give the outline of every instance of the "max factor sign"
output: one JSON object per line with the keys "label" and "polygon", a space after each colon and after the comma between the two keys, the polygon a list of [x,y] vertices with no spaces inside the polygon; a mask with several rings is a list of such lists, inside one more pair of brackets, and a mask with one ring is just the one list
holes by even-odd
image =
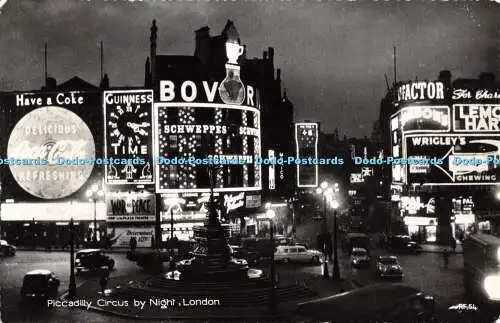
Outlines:
{"label": "max factor sign", "polygon": [[44,93],[44,97],[37,96],[36,94],[16,94],[16,107],[38,107],[54,105],[82,105],[85,103],[84,96],[77,92],[68,92],[66,93],[56,93],[52,95],[47,96]]}
{"label": "max factor sign", "polygon": [[412,82],[401,85],[397,89],[397,101],[407,101],[430,100],[444,100],[444,84],[441,82]]}

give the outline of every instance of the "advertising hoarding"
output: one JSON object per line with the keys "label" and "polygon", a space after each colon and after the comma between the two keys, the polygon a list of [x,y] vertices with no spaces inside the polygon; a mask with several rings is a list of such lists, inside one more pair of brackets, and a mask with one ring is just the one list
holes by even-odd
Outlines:
{"label": "advertising hoarding", "polygon": [[408,171],[408,183],[412,184],[417,183],[424,185],[496,185],[500,183],[500,134],[467,134],[467,135],[455,134],[417,135],[413,134],[406,136],[405,154],[408,158],[425,157],[430,159],[435,158],[440,159],[442,163],[428,163],[425,173],[420,170]]}
{"label": "advertising hoarding", "polygon": [[105,149],[105,158],[112,158],[129,159],[140,158],[142,163],[134,164],[117,164],[105,166],[105,176],[107,184],[150,184],[154,183],[153,170],[154,166],[152,140],[152,128],[153,90],[124,90],[122,91],[105,91],[103,96]]}
{"label": "advertising hoarding", "polygon": [[447,106],[427,106],[415,105],[405,107],[400,110],[400,128],[403,133],[418,132],[449,132],[451,128],[451,121],[450,108]]}
{"label": "advertising hoarding", "polygon": [[[318,123],[295,123],[295,140],[296,144],[297,158],[313,158],[313,159],[318,157]],[[318,187],[318,165],[306,165],[301,164],[296,166],[297,168],[297,187]]]}
{"label": "advertising hoarding", "polygon": [[107,222],[155,222],[155,204],[156,202],[155,195],[150,193],[110,193],[106,195],[107,203]]}
{"label": "advertising hoarding", "polygon": [[453,117],[454,125],[453,130],[456,132],[467,132],[471,133],[486,132],[500,132],[500,105],[484,104],[455,104],[453,107]]}
{"label": "advertising hoarding", "polygon": [[[15,180],[25,191],[34,196],[44,199],[58,199],[66,197],[78,191],[88,180],[92,172],[94,165],[91,160],[96,154],[94,138],[88,126],[79,116],[67,109],[55,106],[45,106],[31,111],[22,118],[15,126],[10,134],[7,147],[7,158],[17,160],[13,165],[9,163],[9,167]],[[43,104],[44,100],[40,97],[36,102]],[[32,161],[38,161],[35,165]]]}
{"label": "advertising hoarding", "polygon": [[152,239],[154,235],[154,228],[155,227],[151,226],[139,228],[140,227],[118,227],[108,228],[107,231],[111,248],[130,248],[130,241],[133,236],[136,239],[138,248],[150,248],[152,244]]}

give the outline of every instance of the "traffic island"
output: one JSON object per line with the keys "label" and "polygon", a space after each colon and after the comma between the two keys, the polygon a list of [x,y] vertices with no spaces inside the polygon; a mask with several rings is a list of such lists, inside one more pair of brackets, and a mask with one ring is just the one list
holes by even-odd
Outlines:
{"label": "traffic island", "polygon": [[[75,306],[83,310],[88,310],[110,315],[133,319],[154,320],[165,320],[188,319],[198,320],[207,319],[220,322],[224,320],[282,320],[293,316],[298,303],[316,298],[334,294],[347,290],[350,286],[347,281],[338,282],[325,280],[311,275],[296,277],[283,275],[276,289],[276,297],[278,305],[278,310],[275,314],[271,314],[269,309],[270,299],[269,289],[256,283],[254,288],[239,286],[220,285],[205,286],[206,292],[195,291],[191,288],[170,285],[171,289],[166,289],[160,283],[173,284],[168,280],[163,280],[161,276],[155,276],[140,280],[134,280],[137,276],[131,275],[111,278],[109,282],[110,289],[106,290],[105,294],[100,294],[100,287],[97,280],[89,280],[78,287],[76,301],[81,302]],[[61,298],[66,301],[67,294]],[[202,286],[193,286],[197,289]]]}

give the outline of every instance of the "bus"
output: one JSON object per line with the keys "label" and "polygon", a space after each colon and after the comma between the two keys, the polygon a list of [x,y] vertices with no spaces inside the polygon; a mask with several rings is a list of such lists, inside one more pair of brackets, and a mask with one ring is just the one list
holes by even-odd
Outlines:
{"label": "bus", "polygon": [[496,302],[500,301],[500,238],[492,235],[479,233],[469,235],[463,242],[463,258],[464,262],[463,279],[464,286],[467,296],[478,302],[485,300]]}

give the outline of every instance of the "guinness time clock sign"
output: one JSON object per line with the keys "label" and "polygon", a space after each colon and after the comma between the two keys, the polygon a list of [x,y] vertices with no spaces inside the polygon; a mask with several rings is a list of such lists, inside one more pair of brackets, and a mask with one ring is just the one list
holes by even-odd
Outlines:
{"label": "guinness time clock sign", "polygon": [[[105,134],[105,156],[109,163],[106,167],[105,175],[107,184],[154,184],[153,173],[152,138],[152,122],[153,90],[127,90],[125,91],[105,91],[104,96]],[[124,160],[130,161],[126,164]]]}

